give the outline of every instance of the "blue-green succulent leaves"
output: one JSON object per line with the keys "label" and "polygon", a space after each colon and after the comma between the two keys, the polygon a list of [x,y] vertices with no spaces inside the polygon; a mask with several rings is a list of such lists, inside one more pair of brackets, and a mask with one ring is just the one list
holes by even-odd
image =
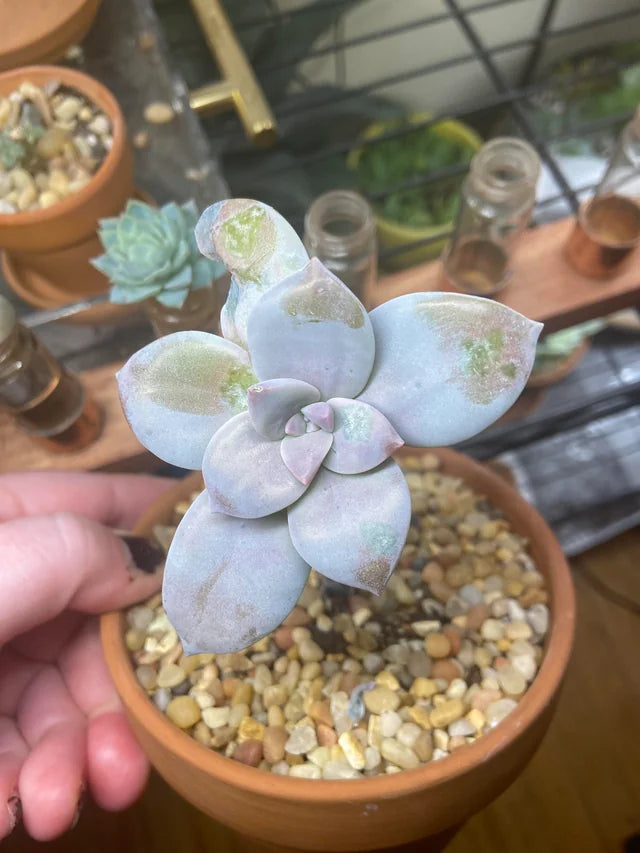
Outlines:
{"label": "blue-green succulent leaves", "polygon": [[153,343],[132,357],[118,376],[124,409],[139,440],[165,460],[188,467],[202,467],[206,489],[181,522],[167,560],[164,591],[166,611],[190,652],[222,652],[244,648],[280,624],[297,599],[311,566],[336,581],[380,593],[402,550],[410,518],[409,492],[402,473],[390,456],[405,442],[421,447],[457,442],[488,426],[512,404],[524,386],[532,366],[540,326],[495,302],[457,294],[419,293],[392,300],[368,314],[356,297],[317,260],[309,260],[293,230],[275,211],[257,202],[238,200],[215,204],[203,214],[197,228],[200,249],[228,265],[236,282],[222,327],[233,341],[202,333],[175,333]]}
{"label": "blue-green succulent leaves", "polygon": [[201,255],[197,246],[194,230],[198,217],[198,211],[193,201],[180,205],[174,202],[156,208],[137,200],[129,200],[124,212],[120,216],[101,220],[98,231],[105,253],[90,262],[111,281],[110,300],[115,303],[135,303],[152,297],[168,307],[180,308],[191,290],[207,287],[224,271],[223,265]]}

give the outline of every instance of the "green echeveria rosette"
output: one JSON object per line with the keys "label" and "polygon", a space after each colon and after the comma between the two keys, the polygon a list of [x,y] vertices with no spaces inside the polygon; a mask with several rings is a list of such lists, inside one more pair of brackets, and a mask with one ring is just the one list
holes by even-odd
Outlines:
{"label": "green echeveria rosette", "polygon": [[109,278],[111,284],[110,299],[112,303],[129,304],[153,298],[169,308],[181,308],[191,290],[207,287],[224,271],[224,266],[200,255],[193,231],[200,215],[193,200],[180,205],[172,201],[158,209],[137,200],[129,200],[124,212],[120,216],[101,220],[98,231],[105,253],[91,261],[92,265]]}

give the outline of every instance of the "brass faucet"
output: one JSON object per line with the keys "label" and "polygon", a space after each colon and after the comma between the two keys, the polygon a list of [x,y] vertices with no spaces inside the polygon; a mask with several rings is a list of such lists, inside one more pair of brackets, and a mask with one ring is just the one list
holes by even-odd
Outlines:
{"label": "brass faucet", "polygon": [[190,93],[190,105],[197,113],[207,114],[235,107],[249,137],[256,146],[267,147],[275,141],[277,124],[243,49],[239,43],[219,0],[190,0],[209,47],[220,68],[223,77],[221,81],[202,86]]}

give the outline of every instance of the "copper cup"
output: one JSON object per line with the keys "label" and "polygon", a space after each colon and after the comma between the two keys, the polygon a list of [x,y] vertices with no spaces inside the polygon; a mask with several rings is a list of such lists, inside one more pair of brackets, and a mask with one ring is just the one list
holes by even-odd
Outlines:
{"label": "copper cup", "polygon": [[619,273],[640,241],[640,207],[631,199],[616,195],[604,195],[590,200],[581,206],[574,227],[565,247],[565,254],[570,264],[579,272],[587,276],[597,278],[611,278]]}

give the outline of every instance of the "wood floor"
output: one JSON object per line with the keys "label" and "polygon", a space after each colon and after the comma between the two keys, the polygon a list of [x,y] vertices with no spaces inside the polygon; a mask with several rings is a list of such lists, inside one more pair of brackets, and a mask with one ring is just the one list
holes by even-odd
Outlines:
{"label": "wood floor", "polygon": [[[556,716],[538,753],[520,778],[495,802],[467,823],[445,850],[449,853],[610,853],[623,850],[624,840],[640,831],[640,615],[610,601],[593,585],[599,581],[640,603],[640,530],[635,530],[573,561],[579,609],[575,650]],[[101,813],[88,802],[75,830],[57,841],[44,845],[29,841],[21,830],[2,846],[6,853],[230,853],[236,853],[231,835],[186,804],[155,776],[140,803],[121,815]],[[252,818],[247,814],[247,830]]]}

